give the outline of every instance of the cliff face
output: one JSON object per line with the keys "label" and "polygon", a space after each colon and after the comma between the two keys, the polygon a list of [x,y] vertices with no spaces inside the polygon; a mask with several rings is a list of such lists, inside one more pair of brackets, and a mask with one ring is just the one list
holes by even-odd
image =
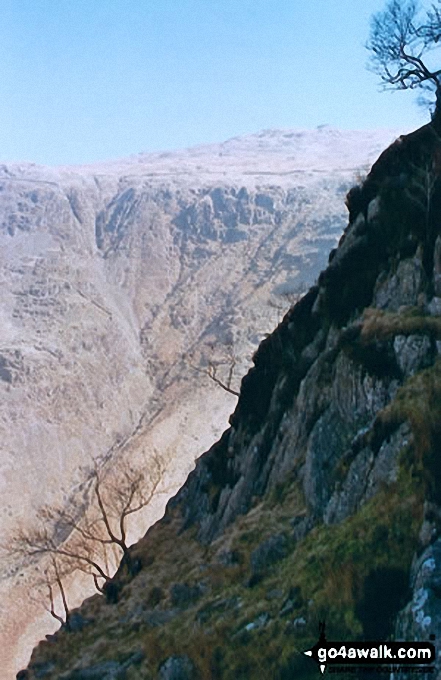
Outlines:
{"label": "cliff face", "polygon": [[[364,183],[348,192],[349,225],[316,285],[295,305],[255,353],[253,367],[243,380],[238,405],[222,438],[198,462],[179,494],[168,504],[166,514],[131,551],[141,570],[133,578],[122,564],[105,598],[97,595],[85,602],[77,614],[74,632],[61,631],[38,646],[22,678],[156,678],[166,680],[191,678],[312,677],[317,668],[299,653],[316,642],[319,620],[326,620],[328,639],[382,639],[395,635],[400,639],[427,640],[430,633],[440,638],[441,602],[439,597],[441,496],[440,480],[441,400],[441,217],[440,142],[430,125],[399,140],[382,154]],[[107,238],[107,249],[118,227]]]}

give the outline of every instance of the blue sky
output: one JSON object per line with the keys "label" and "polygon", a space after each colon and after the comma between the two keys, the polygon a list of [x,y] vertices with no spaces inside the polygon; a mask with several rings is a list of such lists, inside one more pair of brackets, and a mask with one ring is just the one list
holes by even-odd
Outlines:
{"label": "blue sky", "polygon": [[51,164],[81,163],[121,157],[144,151],[172,149],[219,140],[268,128],[309,128],[324,124],[349,129],[388,127],[406,131],[427,121],[428,114],[417,106],[412,92],[379,92],[378,78],[366,69],[368,54],[364,46],[368,37],[370,16],[385,6],[382,0],[0,0],[0,161],[25,160]]}

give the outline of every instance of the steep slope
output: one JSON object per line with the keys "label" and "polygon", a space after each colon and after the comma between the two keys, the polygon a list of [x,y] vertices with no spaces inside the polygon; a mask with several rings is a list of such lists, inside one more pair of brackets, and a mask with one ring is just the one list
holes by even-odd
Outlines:
{"label": "steep slope", "polygon": [[35,649],[29,668],[19,678],[161,678],[305,678],[317,673],[315,665],[299,653],[317,641],[318,621],[326,619],[328,639],[383,639],[395,633],[399,639],[427,640],[430,633],[440,640],[440,477],[439,473],[441,405],[441,216],[440,139],[430,125],[397,141],[378,160],[365,182],[348,193],[350,223],[317,284],[292,308],[274,332],[259,345],[253,367],[242,381],[240,398],[227,432],[199,461],[178,495],[168,503],[166,514],[132,550],[141,570],[133,578],[122,564],[106,597],[94,596],[79,609],[76,632],[61,631]]}
{"label": "steep slope", "polygon": [[[222,433],[235,401],[203,376],[208,359],[221,362],[232,347],[237,359],[237,375],[244,372],[250,355],[287,308],[286,294],[296,294],[314,281],[344,226],[343,198],[357,170],[375,156],[392,134],[385,132],[341,132],[324,127],[315,131],[268,131],[216,145],[167,154],[151,154],[93,167],[49,169],[28,164],[0,167],[0,282],[2,286],[0,364],[0,463],[3,505],[1,511],[2,535],[14,531],[19,518],[25,525],[42,503],[75,502],[75,493],[84,478],[82,467],[93,458],[110,461],[113,455],[135,456],[156,448],[169,466],[163,489],[175,489],[183,482],[195,459]],[[40,609],[25,599],[33,577],[12,562],[5,562],[0,585],[0,665],[6,674],[14,657],[23,663],[30,650],[14,648],[31,634],[36,641],[49,628],[36,617]],[[162,513],[163,496],[141,526]],[[210,403],[214,417],[206,418],[206,402]]]}

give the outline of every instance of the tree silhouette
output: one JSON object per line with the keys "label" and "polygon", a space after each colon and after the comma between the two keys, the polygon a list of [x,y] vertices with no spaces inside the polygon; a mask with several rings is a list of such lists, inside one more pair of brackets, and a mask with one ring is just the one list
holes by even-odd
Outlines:
{"label": "tree silhouette", "polygon": [[44,506],[36,512],[35,522],[17,527],[12,537],[3,544],[3,550],[8,555],[22,560],[24,564],[37,557],[47,557],[49,562],[45,569],[42,582],[49,592],[50,614],[60,620],[54,613],[53,590],[56,585],[62,597],[65,614],[65,623],[68,623],[68,610],[62,583],[64,577],[78,570],[91,576],[98,591],[103,592],[103,585],[110,581],[114,567],[122,556],[129,573],[135,568],[133,563],[127,538],[128,522],[131,516],[148,506],[158,492],[158,487],[163,479],[165,467],[157,455],[151,457],[142,466],[134,465],[126,459],[121,459],[112,464],[111,474],[94,461],[93,469],[89,476],[90,500],[85,507],[79,507],[75,504]]}
{"label": "tree silhouette", "polygon": [[370,69],[379,75],[385,89],[411,89],[420,88],[436,93],[436,105],[433,118],[441,116],[441,69],[434,69],[431,65],[433,60],[429,53],[437,48],[441,37],[441,0],[432,5],[430,9],[422,13],[416,0],[390,0],[383,11],[372,16],[370,36],[367,47],[372,53],[369,64]]}
{"label": "tree silhouette", "polygon": [[209,344],[210,356],[203,355],[201,359],[203,364],[202,367],[195,364],[195,357],[192,353],[190,356],[190,367],[197,372],[205,375],[219,387],[228,393],[234,396],[239,397],[240,392],[235,386],[237,379],[235,375],[237,360],[232,342],[217,346]]}
{"label": "tree silhouette", "polygon": [[[44,570],[40,578],[36,579],[35,588],[38,598],[34,594],[31,599],[42,603],[45,610],[67,630],[70,630],[70,625],[71,613],[68,605],[66,592],[63,581],[65,577],[70,575],[74,569],[73,565],[67,562],[61,566],[58,560],[52,554],[48,565]],[[63,614],[58,614],[56,608],[56,590],[60,597]]]}

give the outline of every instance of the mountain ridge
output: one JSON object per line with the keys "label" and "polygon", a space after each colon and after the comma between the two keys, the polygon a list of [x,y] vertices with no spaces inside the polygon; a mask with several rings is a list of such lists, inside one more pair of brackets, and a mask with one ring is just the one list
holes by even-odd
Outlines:
{"label": "mountain ridge", "polygon": [[[252,168],[252,172],[264,176],[268,171],[267,164],[271,162],[271,155],[277,161],[278,167],[273,173],[282,175],[290,169],[295,172],[300,169],[313,170],[313,165],[317,163],[319,169],[329,170],[329,161],[335,158],[336,141],[341,143],[339,154],[349,166],[335,166],[340,169],[357,171],[361,158],[364,165],[374,160],[384,146],[388,138],[391,142],[401,133],[397,130],[388,129],[380,130],[341,130],[327,126],[320,127],[312,130],[284,129],[271,129],[231,138],[220,143],[204,144],[170,151],[144,152],[131,155],[126,158],[85,164],[48,166],[27,162],[1,163],[0,170],[3,175],[16,171],[17,175],[26,175],[31,172],[44,173],[54,181],[60,174],[68,179],[74,175],[117,174],[132,166],[133,171],[141,171],[151,165],[157,166],[162,164],[173,175],[168,166],[175,164],[179,166],[186,162],[189,165],[175,169],[175,174],[203,174],[204,169],[193,165],[200,160],[205,160],[214,172],[224,175],[234,167],[258,162],[258,154],[264,154],[263,168]],[[219,156],[224,150],[228,154],[223,156]],[[292,170],[292,164],[300,166]],[[286,154],[292,152],[292,157]]]}

